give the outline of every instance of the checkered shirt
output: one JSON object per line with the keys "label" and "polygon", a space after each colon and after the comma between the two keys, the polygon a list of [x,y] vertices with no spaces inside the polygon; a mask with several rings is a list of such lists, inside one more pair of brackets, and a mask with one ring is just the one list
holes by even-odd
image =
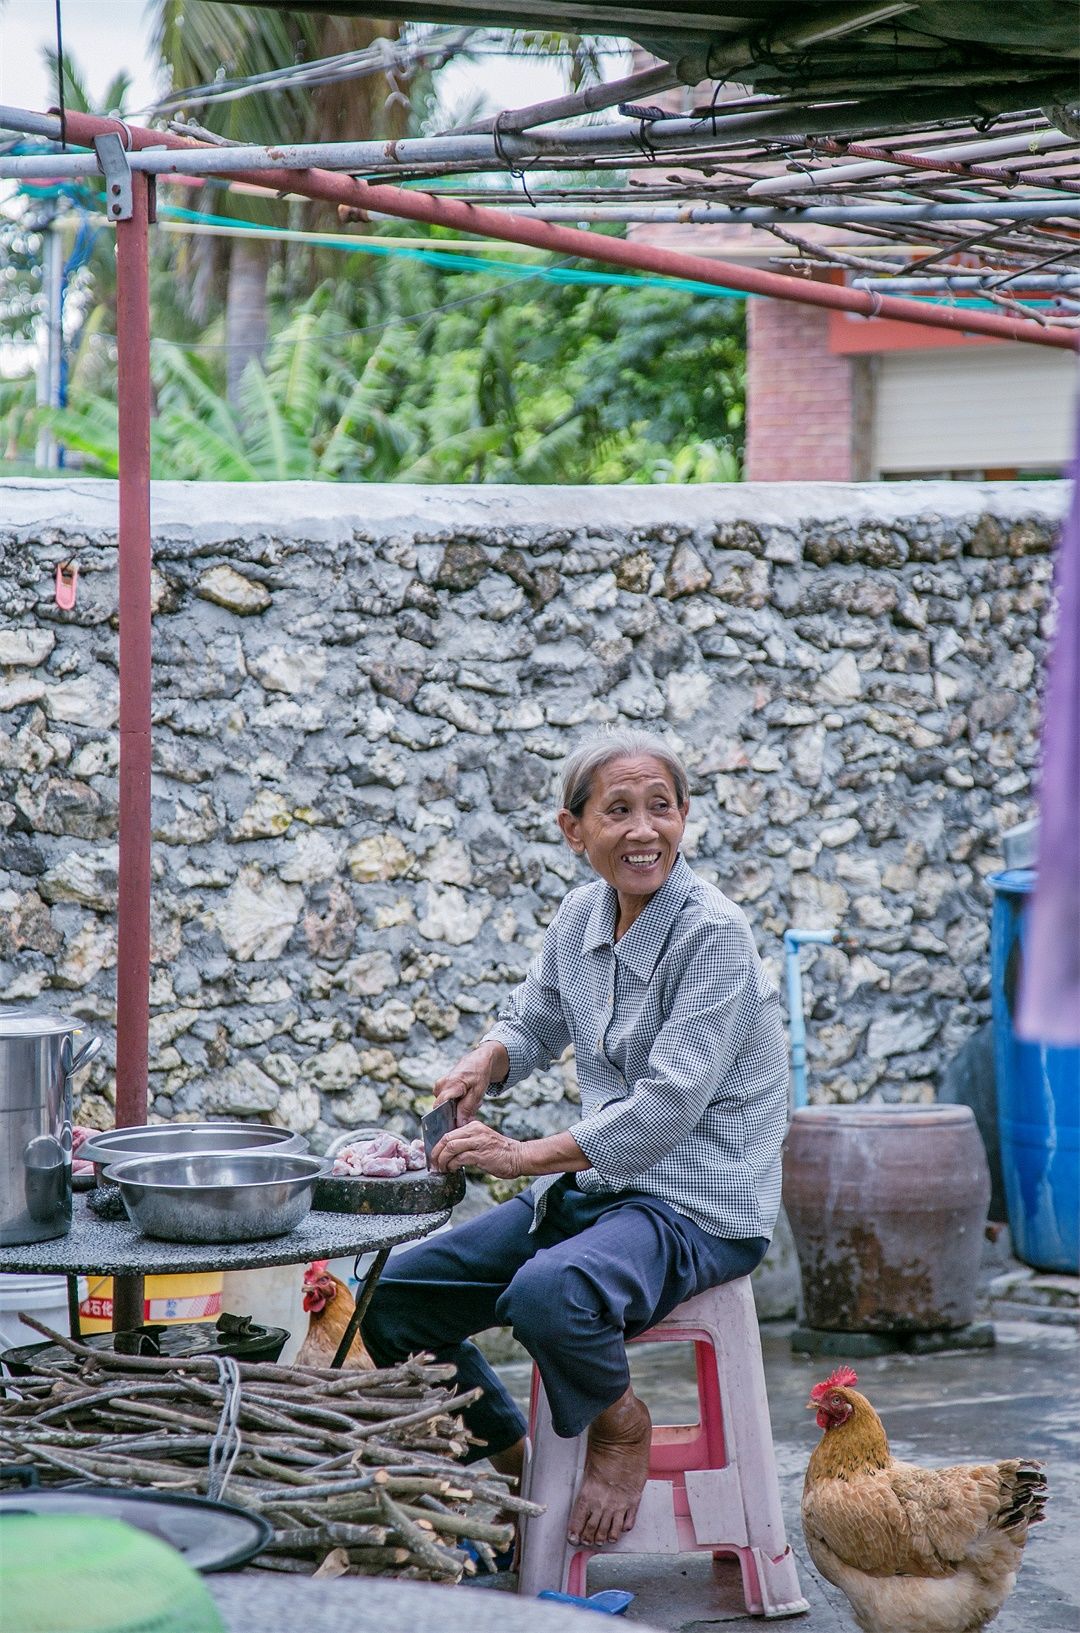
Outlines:
{"label": "checkered shirt", "polygon": [[[573,890],[561,905],[523,982],[510,994],[487,1037],[505,1045],[510,1071],[496,1090],[508,1089],[574,1045],[583,1115],[569,1130],[591,1163],[575,1180],[588,1193],[641,1192],[662,1200],[711,1234],[731,1239],[771,1235],[780,1204],[780,1150],[787,1119],[788,1067],[777,991],[763,971],[746,917],[721,891],[697,877],[680,853],[665,883],[618,942],[614,942],[616,892],[601,879]],[[558,1176],[545,1176],[532,1187],[537,1224],[542,1216],[544,1195]]]}

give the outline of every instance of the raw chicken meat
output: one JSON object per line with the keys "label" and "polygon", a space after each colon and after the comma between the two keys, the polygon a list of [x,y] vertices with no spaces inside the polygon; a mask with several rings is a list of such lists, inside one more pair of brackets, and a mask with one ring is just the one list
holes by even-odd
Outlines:
{"label": "raw chicken meat", "polygon": [[72,1175],[85,1177],[93,1174],[94,1166],[92,1162],[86,1159],[79,1157],[78,1153],[82,1146],[96,1131],[79,1125],[74,1125],[72,1131]]}
{"label": "raw chicken meat", "polygon": [[362,1177],[385,1178],[397,1177],[406,1172],[426,1169],[427,1163],[422,1140],[418,1138],[408,1143],[390,1132],[344,1147],[334,1158],[332,1173],[333,1177]]}

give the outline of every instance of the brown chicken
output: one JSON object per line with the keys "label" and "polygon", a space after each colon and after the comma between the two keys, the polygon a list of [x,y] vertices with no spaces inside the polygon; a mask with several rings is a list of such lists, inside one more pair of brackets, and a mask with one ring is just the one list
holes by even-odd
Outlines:
{"label": "brown chicken", "polygon": [[[308,1333],[295,1359],[297,1364],[321,1367],[330,1366],[355,1308],[354,1300],[345,1283],[329,1272],[327,1259],[310,1263],[304,1275],[303,1305],[309,1316]],[[352,1368],[371,1369],[374,1365],[358,1333],[351,1344],[343,1365]]]}
{"label": "brown chicken", "polygon": [[822,1575],[846,1594],[862,1633],[976,1633],[994,1619],[1015,1584],[1029,1526],[1042,1519],[1047,1485],[1039,1463],[1015,1458],[991,1464],[926,1469],[893,1459],[882,1423],[869,1401],[852,1387],[858,1380],[852,1368],[843,1366],[812,1390],[809,1402],[824,1433],[811,1458],[804,1483],[802,1521],[809,1554]]}

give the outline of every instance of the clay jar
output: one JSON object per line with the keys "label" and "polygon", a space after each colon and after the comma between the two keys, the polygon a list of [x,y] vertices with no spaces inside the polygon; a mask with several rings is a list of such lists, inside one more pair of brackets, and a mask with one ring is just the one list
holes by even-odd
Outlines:
{"label": "clay jar", "polygon": [[972,1321],[991,1183],[986,1155],[971,1108],[951,1105],[895,1106],[805,1107],[794,1112],[784,1147],[783,1198],[799,1257],[804,1302],[803,1321],[814,1329],[857,1332],[911,1332],[958,1328]]}

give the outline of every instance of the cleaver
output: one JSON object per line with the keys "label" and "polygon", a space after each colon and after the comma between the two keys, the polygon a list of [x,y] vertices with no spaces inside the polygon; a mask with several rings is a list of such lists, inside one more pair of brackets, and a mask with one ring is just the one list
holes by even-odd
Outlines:
{"label": "cleaver", "polygon": [[431,1155],[435,1147],[444,1136],[456,1127],[457,1115],[457,1100],[449,1100],[441,1103],[421,1118],[420,1123],[426,1157],[430,1160]]}

